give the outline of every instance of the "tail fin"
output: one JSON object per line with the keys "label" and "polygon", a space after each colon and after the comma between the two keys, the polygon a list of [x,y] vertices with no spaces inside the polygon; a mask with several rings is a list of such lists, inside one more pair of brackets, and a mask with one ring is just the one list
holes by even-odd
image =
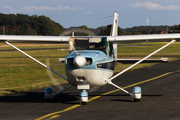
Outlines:
{"label": "tail fin", "polygon": [[117,11],[115,11],[113,24],[111,32],[111,36],[117,36],[118,34],[118,17],[119,15],[115,12]]}
{"label": "tail fin", "polygon": [[[118,16],[119,16],[115,11],[113,25],[111,31],[111,36],[118,36]],[[117,58],[117,43],[113,43],[113,53],[114,51],[113,55],[114,53],[114,58]]]}

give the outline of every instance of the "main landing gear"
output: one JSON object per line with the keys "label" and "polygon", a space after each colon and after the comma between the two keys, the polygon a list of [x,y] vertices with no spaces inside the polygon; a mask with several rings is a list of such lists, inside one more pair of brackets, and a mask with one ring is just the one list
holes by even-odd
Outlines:
{"label": "main landing gear", "polygon": [[[47,87],[45,90],[45,98],[46,102],[52,102],[54,97],[55,96],[60,93],[70,88],[71,86],[71,85],[62,90],[56,93],[54,93],[54,89],[51,87]],[[86,90],[82,90],[82,92],[80,94],[80,104],[82,105],[86,105],[88,101],[88,92]]]}
{"label": "main landing gear", "polygon": [[[134,102],[140,102],[140,101],[142,94],[141,88],[137,86],[138,87],[134,87],[132,93],[130,93],[122,88],[118,86],[110,81],[111,82],[107,82],[110,84],[116,87],[126,93],[130,95],[134,100]],[[71,87],[73,86],[71,85],[62,90],[56,93],[54,93],[54,89],[51,87],[47,87],[45,90],[45,99],[47,102],[51,102],[53,99],[53,97],[62,92],[70,88]],[[82,90],[82,92],[80,94],[80,104],[82,105],[86,105],[88,101],[88,92],[86,90]]]}
{"label": "main landing gear", "polygon": [[47,102],[51,102],[55,96],[64,91],[72,87],[72,85],[71,85],[67,87],[66,87],[62,90],[56,93],[54,93],[54,89],[51,87],[47,87],[45,90],[45,99]]}
{"label": "main landing gear", "polygon": [[133,89],[132,93],[130,93],[124,89],[120,87],[113,83],[111,82],[113,81],[109,81],[108,84],[110,84],[121,90],[126,93],[130,95],[134,100],[134,102],[140,102],[140,101],[142,94],[141,88],[137,86],[133,88]]}
{"label": "main landing gear", "polygon": [[141,96],[142,96],[141,89],[140,87],[134,87],[134,88],[131,94],[133,95],[131,95],[133,99],[134,97],[134,102],[140,102]]}
{"label": "main landing gear", "polygon": [[52,102],[54,95],[55,97],[54,93],[54,89],[51,87],[47,87],[45,90],[45,98],[46,102]]}

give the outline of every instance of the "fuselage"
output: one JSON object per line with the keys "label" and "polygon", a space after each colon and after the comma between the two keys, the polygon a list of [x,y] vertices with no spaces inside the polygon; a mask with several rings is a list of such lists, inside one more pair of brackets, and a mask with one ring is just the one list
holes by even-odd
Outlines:
{"label": "fuselage", "polygon": [[[90,85],[91,86],[101,86],[106,84],[106,80],[107,80],[113,75],[115,64],[114,58],[107,56],[104,52],[97,50],[79,50],[75,51],[72,51],[66,56],[65,61],[65,65],[66,73],[69,83],[73,85],[73,86],[77,86],[79,84],[83,82]],[[82,62],[76,63],[76,61],[77,59]],[[84,62],[86,63],[83,63]]]}

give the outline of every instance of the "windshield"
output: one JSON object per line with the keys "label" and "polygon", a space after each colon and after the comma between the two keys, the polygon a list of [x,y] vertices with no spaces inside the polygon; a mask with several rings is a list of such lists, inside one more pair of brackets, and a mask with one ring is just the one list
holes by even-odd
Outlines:
{"label": "windshield", "polygon": [[70,51],[75,50],[98,50],[102,51],[106,53],[107,46],[108,46],[107,42],[107,38],[71,38],[70,43],[69,51],[70,49]]}

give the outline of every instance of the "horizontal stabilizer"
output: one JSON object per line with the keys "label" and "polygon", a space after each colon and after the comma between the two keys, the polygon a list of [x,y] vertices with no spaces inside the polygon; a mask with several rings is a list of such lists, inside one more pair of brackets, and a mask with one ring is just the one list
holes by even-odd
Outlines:
{"label": "horizontal stabilizer", "polygon": [[[138,61],[142,59],[115,59],[116,62],[119,62],[123,64],[129,64],[138,62]],[[159,59],[147,59],[142,62],[143,63],[150,63],[163,62],[168,62],[168,58],[163,58]]]}
{"label": "horizontal stabilizer", "polygon": [[64,63],[65,62],[65,58],[59,58],[59,62]]}

